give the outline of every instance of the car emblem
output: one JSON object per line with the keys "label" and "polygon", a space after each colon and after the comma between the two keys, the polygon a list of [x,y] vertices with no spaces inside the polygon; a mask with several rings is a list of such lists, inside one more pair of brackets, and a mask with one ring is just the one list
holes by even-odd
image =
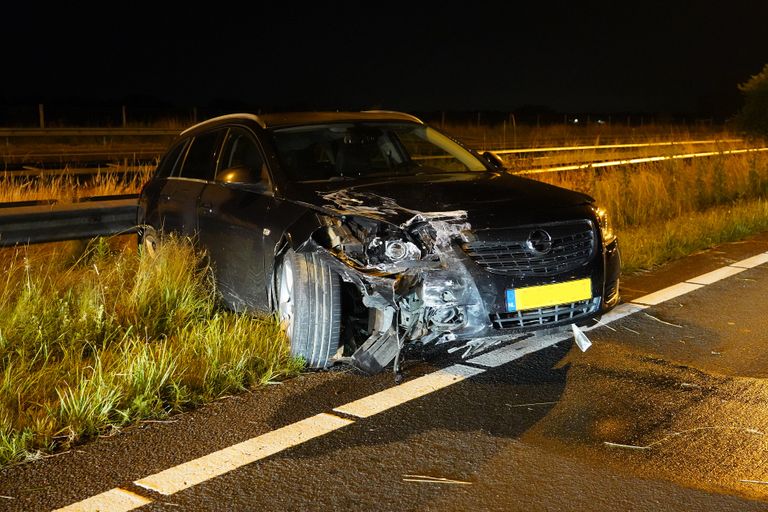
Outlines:
{"label": "car emblem", "polygon": [[538,228],[530,233],[526,242],[526,247],[535,255],[543,255],[548,253],[552,247],[552,239],[549,233]]}

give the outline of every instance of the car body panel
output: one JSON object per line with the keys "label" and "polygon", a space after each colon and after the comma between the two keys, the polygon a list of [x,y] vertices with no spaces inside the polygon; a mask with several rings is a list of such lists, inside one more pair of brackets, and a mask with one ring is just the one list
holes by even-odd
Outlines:
{"label": "car body panel", "polygon": [[[355,303],[349,314],[367,311],[369,329],[363,339],[357,340],[350,362],[371,373],[382,369],[406,343],[467,342],[465,356],[498,342],[531,332],[590,322],[619,302],[618,285],[621,266],[617,240],[604,240],[600,215],[590,196],[506,173],[470,150],[486,170],[457,172],[433,169],[428,162],[386,175],[296,182],[287,178],[270,131],[274,128],[372,120],[422,125],[421,121],[401,112],[347,113],[326,112],[223,116],[184,131],[178,141],[207,137],[215,131],[223,142],[234,129],[247,131],[257,142],[264,161],[264,187],[197,180],[183,179],[164,168],[142,189],[138,223],[195,236],[211,257],[219,291],[227,306],[239,311],[273,311],[276,269],[285,250],[316,253],[342,279]],[[589,278],[592,293],[590,299],[511,312],[507,303],[508,291],[575,281]],[[405,256],[399,260],[388,257],[390,249]],[[224,171],[216,149],[216,172]]]}

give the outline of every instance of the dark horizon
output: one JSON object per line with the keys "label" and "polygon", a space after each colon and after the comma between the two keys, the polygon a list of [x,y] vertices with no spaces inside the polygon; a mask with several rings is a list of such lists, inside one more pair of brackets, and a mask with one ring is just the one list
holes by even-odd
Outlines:
{"label": "dark horizon", "polygon": [[[763,26],[768,16],[768,3],[730,1],[728,5],[699,1],[694,8],[654,1],[635,6],[596,2],[570,4],[478,6],[463,10],[436,4],[389,3],[370,12],[353,2],[337,2],[300,8],[258,5],[239,16],[223,16],[203,10],[161,13],[156,6],[142,14],[122,14],[117,18],[89,19],[66,12],[35,20],[34,29],[23,23],[10,23],[0,36],[6,51],[0,103],[6,110],[46,104],[52,107],[99,105],[214,110],[335,110],[375,108],[420,112],[516,112],[568,114],[641,115],[728,119],[742,105],[738,85],[760,71],[768,59],[768,45]],[[9,19],[26,19],[31,13],[10,12]]]}

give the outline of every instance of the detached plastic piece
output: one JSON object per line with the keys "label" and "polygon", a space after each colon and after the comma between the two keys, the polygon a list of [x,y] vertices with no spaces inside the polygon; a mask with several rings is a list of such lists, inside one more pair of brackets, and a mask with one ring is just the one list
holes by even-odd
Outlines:
{"label": "detached plastic piece", "polygon": [[575,324],[571,324],[573,333],[577,346],[584,352],[589,349],[592,343],[582,331]]}

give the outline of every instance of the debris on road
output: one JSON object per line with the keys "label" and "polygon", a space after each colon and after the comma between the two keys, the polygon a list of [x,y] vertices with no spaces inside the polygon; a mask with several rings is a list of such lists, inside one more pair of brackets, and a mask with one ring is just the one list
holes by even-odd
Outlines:
{"label": "debris on road", "polygon": [[654,316],[644,312],[643,314],[649,318],[650,318],[660,323],[674,327],[679,328],[683,328],[683,326],[665,321],[658,318]]}
{"label": "debris on road", "polygon": [[584,352],[589,349],[592,344],[585,334],[577,327],[575,323],[571,324],[573,333],[577,346]]}
{"label": "debris on road", "polygon": [[765,433],[753,428],[722,426],[705,426],[672,433],[664,437],[645,446],[629,445],[604,441],[604,445],[613,447],[642,450],[649,449],[655,445],[659,444],[673,437],[679,436],[688,433],[705,430],[740,430],[751,434],[760,435],[765,435]]}
{"label": "debris on road", "polygon": [[512,407],[524,407],[535,406],[546,405],[550,405],[558,403],[557,401],[553,401],[549,402],[528,403],[524,404],[506,404],[507,406]]}
{"label": "debris on road", "polygon": [[431,483],[447,484],[460,485],[472,485],[474,482],[458,480],[450,479],[442,477],[436,477],[425,475],[418,475],[404,474],[402,480],[408,482]]}

